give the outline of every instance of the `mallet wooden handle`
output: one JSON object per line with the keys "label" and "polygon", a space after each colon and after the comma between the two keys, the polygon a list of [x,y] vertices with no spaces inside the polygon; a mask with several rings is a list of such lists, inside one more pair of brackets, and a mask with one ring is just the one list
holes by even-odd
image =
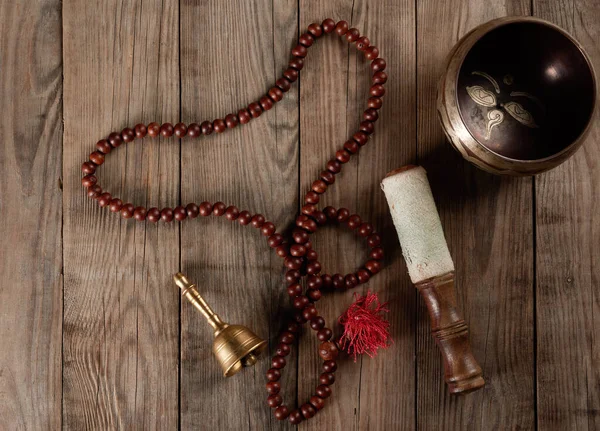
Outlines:
{"label": "mallet wooden handle", "polygon": [[484,381],[481,368],[472,354],[468,337],[468,328],[457,309],[454,282],[454,271],[415,284],[425,302],[429,313],[431,325],[431,331],[437,345],[441,351],[445,372],[445,380],[451,393],[465,393],[476,390],[484,386]]}

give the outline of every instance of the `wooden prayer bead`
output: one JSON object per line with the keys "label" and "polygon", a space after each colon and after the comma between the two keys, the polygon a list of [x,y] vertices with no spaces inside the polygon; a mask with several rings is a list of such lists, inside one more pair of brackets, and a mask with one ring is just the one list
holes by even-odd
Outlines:
{"label": "wooden prayer bead", "polygon": [[325,33],[330,33],[333,31],[334,31],[336,24],[332,19],[328,18],[329,19],[325,19],[322,23],[322,28]]}
{"label": "wooden prayer bead", "polygon": [[188,126],[187,131],[187,136],[191,137],[192,138],[196,138],[200,136],[202,132],[200,125],[196,123],[192,123]]}
{"label": "wooden prayer bead", "polygon": [[195,203],[191,203],[186,206],[186,208],[187,216],[192,219],[197,218],[200,213],[200,209]]}
{"label": "wooden prayer bead", "polygon": [[101,140],[97,142],[96,146],[97,150],[104,154],[109,154],[112,149],[112,147],[110,143],[106,140]]}
{"label": "wooden prayer bead", "polygon": [[336,24],[335,31],[338,36],[344,36],[347,32],[349,27],[347,22],[345,21],[340,21]]}
{"label": "wooden prayer bead", "polygon": [[215,119],[212,124],[212,129],[217,133],[222,133],[226,130],[227,126],[224,120],[222,119]]}
{"label": "wooden prayer bead", "polygon": [[174,219],[178,221],[182,221],[187,218],[187,212],[185,208],[181,206],[177,206],[173,211],[174,213]]}
{"label": "wooden prayer bead", "polygon": [[331,389],[328,385],[324,384],[320,384],[316,389],[316,395],[321,398],[324,399],[328,398],[331,394]]}
{"label": "wooden prayer bead", "polygon": [[213,125],[212,123],[208,121],[205,121],[200,124],[202,134],[206,136],[210,135],[213,131]]}
{"label": "wooden prayer bead", "polygon": [[204,217],[211,215],[213,211],[213,207],[210,202],[203,201],[199,206],[199,214]]}
{"label": "wooden prayer bead", "polygon": [[160,133],[163,137],[167,137],[167,138],[172,136],[174,132],[174,128],[172,124],[170,123],[164,123],[160,128]]}
{"label": "wooden prayer bead", "polygon": [[146,126],[145,125],[140,123],[135,126],[134,129],[136,136],[139,139],[141,139],[145,137],[148,131]]}
{"label": "wooden prayer bead", "polygon": [[227,128],[233,128],[237,126],[239,122],[238,117],[234,114],[228,114],[225,118],[225,123]]}
{"label": "wooden prayer bead", "polygon": [[360,32],[355,28],[350,28],[345,35],[347,41],[350,43],[354,42],[359,39],[360,35]]}
{"label": "wooden prayer bead", "polygon": [[323,33],[323,29],[320,24],[316,23],[313,23],[308,26],[308,32],[312,34],[315,38],[319,38]]}

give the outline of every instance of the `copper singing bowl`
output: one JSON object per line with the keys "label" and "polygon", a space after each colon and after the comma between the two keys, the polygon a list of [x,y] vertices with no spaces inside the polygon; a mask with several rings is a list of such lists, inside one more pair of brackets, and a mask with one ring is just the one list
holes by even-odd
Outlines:
{"label": "copper singing bowl", "polygon": [[466,160],[491,173],[514,175],[533,175],[553,168],[563,162],[579,148],[589,131],[596,102],[596,80],[592,64],[579,43],[562,29],[546,21],[529,17],[509,17],[494,20],[475,28],[458,42],[450,53],[445,72],[439,84],[437,105],[441,123],[450,142]]}

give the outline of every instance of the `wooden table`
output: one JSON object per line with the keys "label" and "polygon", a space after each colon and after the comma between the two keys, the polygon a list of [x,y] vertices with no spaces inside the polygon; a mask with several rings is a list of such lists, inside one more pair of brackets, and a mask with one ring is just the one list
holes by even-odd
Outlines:
{"label": "wooden table", "polygon": [[[390,77],[376,136],[343,171],[323,203],[346,207],[372,221],[385,237],[386,265],[382,273],[357,291],[375,290],[389,303],[394,344],[375,358],[341,362],[331,401],[304,429],[530,429],[591,430],[600,428],[600,261],[598,251],[600,240],[600,125],[597,112],[590,137],[579,152],[563,166],[535,178],[503,178],[486,174],[463,161],[444,139],[435,111],[436,84],[446,55],[458,38],[480,23],[503,15],[533,15],[559,24],[579,39],[600,71],[600,6],[594,0],[501,0],[253,1],[6,0],[0,2],[0,98],[4,107],[0,127],[0,340],[0,429],[281,429],[265,403],[266,360],[230,379],[223,379],[212,357],[209,327],[172,285],[171,274],[181,269],[197,281],[207,300],[229,321],[248,325],[273,344],[289,307],[280,260],[253,229],[211,218],[166,225],[125,221],[87,199],[80,183],[80,167],[97,140],[122,127],[153,121],[189,122],[217,118],[260,97],[282,72],[298,34],[312,22],[329,16],[350,21],[382,49]],[[104,186],[124,198],[150,206],[220,200],[265,214],[279,226],[290,226],[310,183],[357,124],[368,89],[368,67],[349,45],[332,37],[312,48],[300,81],[272,111],[243,127],[198,141],[167,139],[132,143],[112,153],[100,176]],[[487,382],[485,389],[464,397],[448,396],[424,305],[409,281],[379,182],[386,172],[409,162],[426,166],[457,270],[459,302],[471,330],[471,343]],[[319,370],[315,337],[305,336],[289,359],[283,382],[286,401],[304,400],[313,392]],[[364,244],[349,233],[330,228],[318,233],[313,241],[327,271],[351,271],[366,255]],[[351,303],[354,292],[328,293],[318,308],[330,323]]]}

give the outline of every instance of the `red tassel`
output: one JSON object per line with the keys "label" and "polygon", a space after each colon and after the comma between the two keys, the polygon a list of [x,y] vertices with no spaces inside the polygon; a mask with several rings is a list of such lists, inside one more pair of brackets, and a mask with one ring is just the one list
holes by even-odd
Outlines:
{"label": "red tassel", "polygon": [[355,301],[337,321],[344,326],[344,332],[340,339],[340,347],[348,352],[348,354],[353,356],[355,363],[358,354],[367,353],[370,357],[374,357],[378,348],[387,348],[391,343],[389,331],[389,322],[384,320],[383,313],[390,312],[386,307],[388,303],[380,304],[377,294],[368,291],[364,297],[354,293]]}

